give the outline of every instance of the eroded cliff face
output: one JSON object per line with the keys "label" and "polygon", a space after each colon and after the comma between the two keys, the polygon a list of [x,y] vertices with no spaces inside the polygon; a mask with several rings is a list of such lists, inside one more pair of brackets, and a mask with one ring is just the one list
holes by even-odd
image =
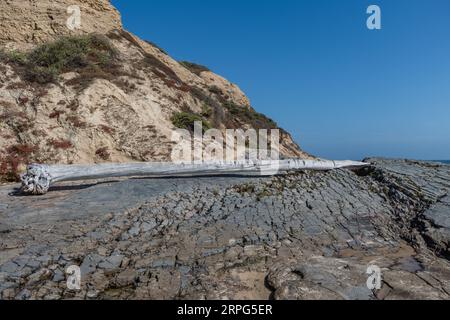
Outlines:
{"label": "eroded cliff face", "polygon": [[[172,132],[180,124],[173,121],[174,115],[184,115],[183,121],[192,117],[220,130],[253,128],[257,129],[276,128],[276,123],[253,109],[247,96],[234,84],[199,65],[181,64],[151,42],[144,41],[122,29],[119,12],[107,1],[71,0],[17,1],[0,2],[0,41],[1,45],[0,62],[0,180],[14,180],[25,164],[31,162],[72,164],[77,163],[148,161],[170,161],[173,145]],[[93,42],[96,47],[91,51],[79,53],[57,71],[48,66],[54,59],[46,53],[57,55],[64,52],[58,59],[67,59],[66,51],[80,50],[80,46],[72,48],[73,39],[53,47],[49,44],[59,41],[65,36],[92,35],[94,31],[102,36],[99,43],[98,38],[77,40],[81,46]],[[280,151],[283,156],[309,158],[293,141],[287,132],[282,131]],[[66,25],[68,5],[78,4],[81,9],[81,30],[70,31]],[[104,62],[106,47],[108,48],[108,62]],[[35,54],[36,48],[45,48]]]}
{"label": "eroded cliff face", "polygon": [[[0,3],[0,44],[5,45],[30,44],[42,43],[54,40],[63,35],[90,33],[92,32],[105,33],[111,30],[122,28],[120,13],[111,5],[109,0],[2,0]],[[67,11],[70,5],[79,5],[82,19],[80,28],[73,31],[69,30],[66,24],[70,15]]]}

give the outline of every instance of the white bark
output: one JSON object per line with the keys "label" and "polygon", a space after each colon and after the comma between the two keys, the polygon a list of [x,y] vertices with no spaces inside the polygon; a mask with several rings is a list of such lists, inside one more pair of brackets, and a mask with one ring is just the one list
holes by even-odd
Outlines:
{"label": "white bark", "polygon": [[310,160],[294,159],[288,160],[270,160],[242,161],[226,162],[216,161],[197,163],[157,163],[153,162],[143,163],[102,164],[90,165],[47,165],[33,164],[28,166],[26,173],[21,176],[22,184],[21,191],[27,194],[40,195],[47,193],[52,183],[60,181],[73,181],[119,177],[136,177],[140,176],[153,177],[201,176],[228,175],[235,175],[268,176],[285,173],[289,171],[300,170],[328,170],[351,167],[363,167],[369,165],[366,163],[350,161]]}

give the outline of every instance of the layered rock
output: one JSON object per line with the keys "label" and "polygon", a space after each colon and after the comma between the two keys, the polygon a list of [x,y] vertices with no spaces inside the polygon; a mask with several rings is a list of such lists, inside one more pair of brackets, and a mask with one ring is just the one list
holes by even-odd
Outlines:
{"label": "layered rock", "polygon": [[[42,43],[57,39],[63,35],[79,34],[96,32],[101,33],[105,33],[111,30],[122,28],[121,18],[119,12],[111,5],[109,0],[4,0],[0,2],[0,44],[16,46],[22,44],[30,44]],[[81,13],[81,23],[80,27],[72,31],[67,28],[67,21],[71,15],[68,11],[68,6],[79,5]]]}
{"label": "layered rock", "polygon": [[[328,172],[308,172],[273,178],[216,178],[156,179],[88,182],[74,186],[64,183],[43,197],[16,197],[12,187],[0,187],[0,299],[52,299],[69,298],[92,299],[412,299],[449,299],[450,286],[449,241],[449,222],[450,166],[431,163],[398,160],[368,159],[373,167],[367,170],[355,172],[340,170]],[[67,290],[64,272],[69,265],[81,266],[82,286],[80,291]],[[367,285],[368,267],[374,265],[382,269],[382,290],[371,290]]]}

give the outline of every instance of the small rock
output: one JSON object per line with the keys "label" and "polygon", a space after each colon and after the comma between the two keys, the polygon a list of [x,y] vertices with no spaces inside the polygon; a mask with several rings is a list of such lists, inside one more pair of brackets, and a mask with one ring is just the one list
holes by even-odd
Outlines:
{"label": "small rock", "polygon": [[16,295],[15,299],[18,300],[27,300],[31,298],[31,292],[27,289],[22,290],[18,295]]}
{"label": "small rock", "polygon": [[51,277],[52,273],[50,270],[46,269],[42,269],[38,271],[29,276],[28,279],[27,285],[33,285],[43,280],[48,279]]}
{"label": "small rock", "polygon": [[61,270],[58,269],[54,271],[54,275],[52,281],[57,282],[63,281],[65,279],[65,275],[64,274]]}
{"label": "small rock", "polygon": [[20,267],[15,263],[11,261],[8,261],[0,267],[0,271],[3,272],[7,273],[9,274],[17,271]]}
{"label": "small rock", "polygon": [[168,258],[164,258],[157,260],[153,261],[151,265],[153,269],[154,268],[165,268],[174,267],[175,263],[175,258],[173,257],[166,257]]}
{"label": "small rock", "polygon": [[128,270],[126,270],[117,275],[115,280],[118,287],[124,287],[130,285],[134,283],[137,276],[136,272],[134,270],[130,269]]}
{"label": "small rock", "polygon": [[125,256],[119,255],[115,255],[110,257],[99,263],[98,267],[104,269],[108,270],[115,269],[119,268],[121,264],[124,257]]}
{"label": "small rock", "polygon": [[97,266],[103,258],[103,257],[100,256],[96,254],[93,254],[86,256],[81,266],[80,267],[81,271],[81,275],[84,276],[89,274],[95,271]]}

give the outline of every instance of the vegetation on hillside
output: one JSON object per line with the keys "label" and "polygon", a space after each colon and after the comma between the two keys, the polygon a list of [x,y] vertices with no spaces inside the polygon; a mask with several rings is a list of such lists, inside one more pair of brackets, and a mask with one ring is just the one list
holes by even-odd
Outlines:
{"label": "vegetation on hillside", "polygon": [[71,71],[79,71],[85,69],[98,72],[110,68],[116,55],[116,51],[105,36],[93,34],[88,35],[63,37],[53,42],[40,45],[30,52],[1,52],[0,57],[1,61],[11,64],[15,67],[24,80],[41,84],[45,84],[57,81],[60,74]]}
{"label": "vegetation on hillside", "polygon": [[198,121],[202,123],[203,132],[208,130],[211,129],[211,124],[210,126],[209,122],[199,115],[194,113],[188,112],[179,112],[174,114],[171,118],[171,120],[173,124],[176,128],[184,129],[188,130],[192,132],[194,131],[194,123]]}
{"label": "vegetation on hillside", "polygon": [[205,66],[190,62],[186,61],[180,61],[179,63],[196,75],[200,75],[202,73],[200,72],[210,71],[210,69]]}
{"label": "vegetation on hillside", "polygon": [[256,112],[253,108],[246,106],[242,106],[238,105],[231,101],[226,101],[222,106],[229,112],[232,117],[236,118],[242,122],[248,124],[255,129],[273,129],[278,127],[277,123],[263,114]]}

